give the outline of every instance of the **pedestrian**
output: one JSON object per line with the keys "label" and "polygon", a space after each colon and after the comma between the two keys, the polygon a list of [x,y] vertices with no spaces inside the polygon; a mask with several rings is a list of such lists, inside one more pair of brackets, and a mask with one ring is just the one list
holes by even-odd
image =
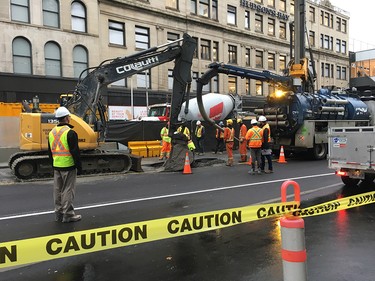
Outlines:
{"label": "pedestrian", "polygon": [[171,138],[169,135],[169,122],[167,122],[165,126],[161,129],[160,134],[162,141],[162,146],[160,154],[159,160],[169,159],[171,150]]}
{"label": "pedestrian", "polygon": [[53,191],[55,210],[55,220],[63,223],[74,222],[81,220],[81,215],[75,214],[73,203],[75,195],[77,173],[82,174],[82,167],[80,157],[80,153],[78,145],[78,134],[73,130],[73,126],[69,124],[70,122],[70,113],[68,109],[64,107],[60,107],[55,111],[55,117],[58,119],[59,123],[49,132],[48,151],[53,167],[54,173],[54,187]]}
{"label": "pedestrian", "polygon": [[245,138],[246,137],[247,129],[246,125],[243,122],[241,118],[239,118],[238,120],[237,118],[237,123],[239,126],[239,145],[240,161],[238,162],[246,162],[247,160],[247,142]]}
{"label": "pedestrian", "polygon": [[220,153],[218,154],[222,154],[224,149],[224,124],[221,120],[218,125],[222,128],[223,128],[222,130],[218,128],[216,128],[216,132],[215,136],[216,140],[216,147],[213,153],[215,154]]}
{"label": "pedestrian", "polygon": [[252,128],[249,129],[245,137],[248,142],[248,146],[250,147],[250,154],[252,158],[252,168],[249,172],[249,174],[261,174],[261,157],[262,135],[262,129],[258,127],[258,123],[256,119],[252,119],[251,122]]}
{"label": "pedestrian", "polygon": [[203,125],[202,126],[201,121],[198,120],[196,123],[195,135],[197,151],[198,151],[198,155],[204,155],[204,145],[205,129]]}
{"label": "pedestrian", "polygon": [[226,149],[228,157],[227,166],[233,166],[233,153],[234,139],[235,131],[233,127],[233,121],[232,119],[228,119],[226,122],[227,125],[224,130],[224,141],[226,145]]}
{"label": "pedestrian", "polygon": [[[265,116],[259,116],[258,120],[262,129],[262,140],[261,161],[261,171],[267,173],[273,173],[272,154],[272,150],[270,145],[271,139],[271,134],[270,127]],[[265,171],[266,158],[267,160],[268,165],[268,169],[269,170]]]}

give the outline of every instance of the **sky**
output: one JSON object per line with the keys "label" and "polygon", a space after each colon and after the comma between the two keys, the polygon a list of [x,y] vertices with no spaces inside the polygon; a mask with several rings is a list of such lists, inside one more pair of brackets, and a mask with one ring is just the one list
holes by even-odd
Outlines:
{"label": "sky", "polygon": [[375,48],[375,26],[373,22],[375,15],[375,0],[330,0],[331,4],[339,8],[348,12],[350,16],[349,25],[349,51],[357,51],[371,49]]}

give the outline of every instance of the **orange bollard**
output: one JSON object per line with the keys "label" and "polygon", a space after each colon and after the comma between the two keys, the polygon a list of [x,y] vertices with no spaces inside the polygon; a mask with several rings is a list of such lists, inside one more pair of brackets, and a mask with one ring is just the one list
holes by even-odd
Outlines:
{"label": "orange bollard", "polygon": [[252,158],[250,154],[249,160],[247,164],[251,166],[252,164]]}
{"label": "orange bollard", "polygon": [[282,145],[280,151],[279,160],[276,162],[281,163],[287,163],[286,159],[285,158],[284,149]]}
{"label": "orange bollard", "polygon": [[188,152],[186,152],[185,161],[183,172],[183,174],[192,174],[190,163],[189,156],[188,157]]}

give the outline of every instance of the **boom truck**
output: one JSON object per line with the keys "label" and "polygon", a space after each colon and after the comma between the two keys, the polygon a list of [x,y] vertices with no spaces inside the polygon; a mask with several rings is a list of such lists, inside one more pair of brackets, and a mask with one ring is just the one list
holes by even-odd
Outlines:
{"label": "boom truck", "polygon": [[[195,40],[185,33],[181,39],[142,51],[130,56],[103,61],[99,66],[88,69],[88,75],[81,80],[82,73],[79,79],[73,95],[67,102],[66,106],[71,113],[71,123],[78,135],[82,162],[83,174],[100,173],[128,172],[132,164],[132,159],[130,155],[119,151],[102,150],[102,145],[106,138],[107,124],[106,108],[102,101],[102,93],[109,84],[157,66],[175,60],[175,66],[173,72],[173,91],[171,111],[171,116],[178,116],[186,92],[191,81],[191,69],[194,51],[196,46]],[[20,113],[20,147],[23,151],[12,155],[9,161],[9,166],[18,179],[28,179],[52,176],[52,167],[47,153],[49,132],[58,122],[54,115],[50,113]],[[171,128],[177,128],[177,117],[171,120]]]}
{"label": "boom truck", "polygon": [[[371,109],[375,107],[368,104],[374,101],[362,101],[358,95],[344,91],[331,91],[327,89],[322,89],[315,91],[314,86],[316,74],[310,47],[310,56],[312,60],[312,70],[309,69],[309,60],[305,55],[305,33],[307,34],[305,23],[305,0],[295,0],[294,24],[290,24],[290,53],[293,58],[293,47],[292,42],[294,41],[294,57],[289,63],[285,75],[279,75],[266,71],[256,71],[230,65],[214,63],[210,65],[210,69],[198,80],[197,98],[200,100],[203,85],[207,84],[212,77],[220,73],[263,81],[275,86],[276,91],[269,94],[264,105],[260,108],[255,109],[254,113],[266,116],[271,128],[271,134],[273,141],[273,149],[278,150],[282,145],[285,149],[285,153],[294,152],[308,152],[310,157],[317,160],[326,158],[328,150],[328,128],[333,127],[369,125],[371,121]],[[213,122],[206,116],[205,120]]]}

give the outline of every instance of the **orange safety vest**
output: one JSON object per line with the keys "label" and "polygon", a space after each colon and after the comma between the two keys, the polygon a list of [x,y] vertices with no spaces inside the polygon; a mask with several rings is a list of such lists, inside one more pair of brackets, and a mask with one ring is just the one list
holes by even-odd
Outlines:
{"label": "orange safety vest", "polygon": [[216,129],[216,138],[224,138],[224,131],[220,130],[221,129]]}
{"label": "orange safety vest", "polygon": [[224,138],[226,142],[233,142],[234,140],[234,132],[235,134],[234,128],[231,129],[227,127],[224,130]]}
{"label": "orange safety vest", "polygon": [[249,140],[249,147],[252,148],[261,148],[262,144],[262,139],[263,133],[262,129],[257,126],[253,126],[253,127],[249,129],[246,135],[246,140]]}

